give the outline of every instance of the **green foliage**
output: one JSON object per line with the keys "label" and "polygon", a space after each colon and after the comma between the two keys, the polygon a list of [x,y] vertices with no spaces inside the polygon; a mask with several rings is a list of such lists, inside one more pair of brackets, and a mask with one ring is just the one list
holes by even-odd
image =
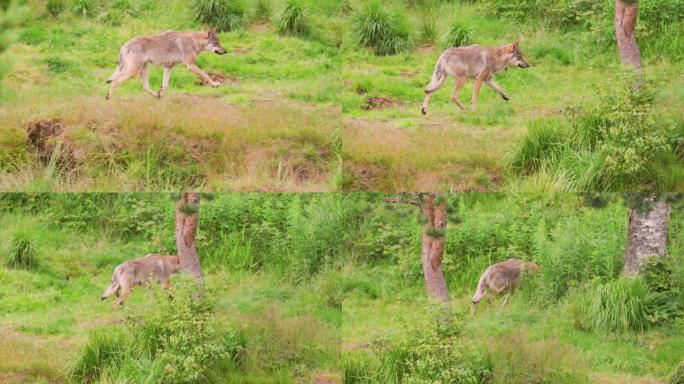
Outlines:
{"label": "green foliage", "polygon": [[[22,25],[29,15],[29,9],[25,6],[20,6],[18,2],[14,1],[10,1],[5,7],[0,8],[0,54],[1,56],[16,39],[15,30]],[[0,82],[4,75],[10,68],[4,58],[0,63]]]}
{"label": "green foliage", "polygon": [[597,282],[588,287],[586,292],[578,293],[572,309],[574,323],[577,328],[587,330],[623,333],[632,331],[637,332],[643,332],[651,326],[648,316],[648,309],[652,302],[653,298],[641,278],[622,278],[604,283]]}
{"label": "green foliage", "polygon": [[60,15],[66,8],[67,5],[66,0],[48,0],[46,3],[46,8],[48,12],[52,17],[56,17]]}
{"label": "green foliage", "polygon": [[309,21],[309,11],[306,5],[300,0],[287,0],[285,7],[281,12],[278,18],[277,27],[278,32],[285,35],[300,36],[308,34],[310,30]]}
{"label": "green foliage", "polygon": [[196,20],[215,28],[219,31],[232,31],[240,29],[247,25],[249,21],[247,3],[243,0],[193,0],[192,7]]}
{"label": "green foliage", "polygon": [[674,320],[682,315],[683,301],[681,288],[681,282],[676,274],[671,261],[663,258],[652,258],[641,267],[641,269],[639,273],[651,297],[647,311],[647,315],[648,319],[651,324],[662,324]]}
{"label": "green foliage", "polygon": [[8,253],[6,261],[6,265],[11,268],[18,269],[34,269],[38,266],[39,262],[37,255],[37,247],[36,242],[29,232],[21,231],[15,233],[8,248]]}
{"label": "green foliage", "polygon": [[386,348],[381,345],[375,346],[374,353],[378,358],[374,361],[354,360],[348,359],[345,363],[343,374],[344,383],[399,383],[414,384],[447,383],[486,383],[491,381],[492,366],[488,355],[471,345],[466,344],[458,320],[437,320],[441,315],[432,311],[429,316],[413,319],[405,325],[407,331],[403,335],[392,347]]}
{"label": "green foliage", "polygon": [[362,46],[371,48],[376,55],[392,55],[407,52],[413,45],[410,26],[403,13],[391,10],[382,3],[378,1],[372,1],[366,4],[353,15],[352,20],[352,27],[354,31],[356,41]]}
{"label": "green foliage", "polygon": [[[71,369],[70,378],[71,382],[89,382],[104,377],[115,377],[120,381],[140,383],[149,381],[183,383],[207,383],[209,375],[218,376],[211,372],[221,371],[226,365],[226,361],[232,360],[242,348],[241,342],[234,331],[224,326],[219,328],[212,315],[212,305],[206,294],[200,294],[194,286],[194,282],[189,277],[176,287],[172,298],[157,291],[157,307],[152,310],[131,319],[126,329],[104,329],[90,334],[88,340]],[[129,368],[145,366],[144,372]]]}
{"label": "green foliage", "polygon": [[104,12],[100,13],[96,19],[98,23],[111,27],[120,26],[122,22],[124,16],[123,12],[117,9],[109,9]]}
{"label": "green foliage", "polygon": [[563,176],[569,183],[568,189],[577,190],[608,191],[629,190],[660,190],[669,188],[672,181],[663,170],[676,168],[674,148],[670,139],[675,129],[672,123],[658,114],[655,109],[655,85],[638,79],[634,73],[626,72],[611,81],[603,93],[599,103],[586,112],[568,117],[571,126],[568,130],[555,128],[564,125],[555,119],[536,121],[530,125],[526,136],[521,139],[508,155],[507,161],[514,171],[520,174],[529,174],[544,169]]}
{"label": "green foliage", "polygon": [[464,46],[469,45],[473,43],[472,32],[470,28],[464,26],[461,22],[457,21],[453,23],[451,28],[445,37],[445,45],[444,43],[445,48]]}
{"label": "green foliage", "polygon": [[436,17],[430,14],[427,14],[421,19],[419,33],[419,39],[420,43],[425,44],[432,44],[436,42],[438,32],[437,31]]}

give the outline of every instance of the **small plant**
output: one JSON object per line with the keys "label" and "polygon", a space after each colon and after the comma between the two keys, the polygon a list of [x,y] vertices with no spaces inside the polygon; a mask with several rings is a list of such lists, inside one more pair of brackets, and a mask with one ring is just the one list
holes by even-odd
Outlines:
{"label": "small plant", "polygon": [[272,5],[271,0],[257,0],[255,6],[255,19],[259,21],[269,21],[271,17],[272,13]]}
{"label": "small plant", "polygon": [[192,7],[196,20],[202,23],[207,24],[215,28],[219,31],[231,31],[239,29],[247,25],[249,20],[247,12],[247,6],[244,0],[193,0]]}
{"label": "small plant", "polygon": [[71,11],[74,15],[82,17],[91,17],[95,13],[96,5],[93,0],[71,0]]}
{"label": "small plant", "polygon": [[66,6],[66,1],[64,0],[48,0],[46,3],[46,8],[48,12],[52,17],[56,17],[58,16],[65,10]]}
{"label": "small plant", "polygon": [[38,259],[36,255],[36,241],[27,233],[21,232],[17,232],[11,242],[8,253],[7,266],[11,268],[20,269],[35,269],[38,265]]}
{"label": "small plant", "polygon": [[372,49],[376,55],[392,55],[402,53],[407,51],[413,46],[410,25],[403,14],[397,11],[391,11],[384,5],[380,2],[374,1],[369,3],[357,12],[352,19],[352,24],[357,42],[361,45]]}
{"label": "small plant", "polygon": [[300,0],[288,0],[284,9],[280,14],[277,27],[278,32],[285,35],[301,36],[308,34],[309,28],[308,9]]}
{"label": "small plant", "polygon": [[452,26],[448,33],[445,37],[445,48],[464,46],[472,44],[473,41],[472,36],[472,32],[470,29],[458,22],[455,22]]}

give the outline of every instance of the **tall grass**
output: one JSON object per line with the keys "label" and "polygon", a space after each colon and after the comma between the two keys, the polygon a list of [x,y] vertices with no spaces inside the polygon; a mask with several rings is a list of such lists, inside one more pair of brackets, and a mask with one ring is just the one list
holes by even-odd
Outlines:
{"label": "tall grass", "polygon": [[6,261],[6,265],[11,268],[20,269],[35,269],[39,263],[37,256],[36,242],[32,236],[26,232],[16,232],[8,248],[8,253]]}
{"label": "tall grass", "polygon": [[352,26],[356,40],[361,46],[371,48],[376,55],[392,55],[407,52],[414,44],[411,34],[411,28],[404,14],[397,10],[393,10],[382,3],[378,1],[372,1],[366,4],[353,15],[352,20]]}
{"label": "tall grass", "polygon": [[302,36],[308,34],[310,30],[309,19],[309,11],[303,0],[287,0],[285,7],[281,12],[278,19],[277,28],[278,32],[285,35]]}
{"label": "tall grass", "polygon": [[444,39],[445,40],[444,47],[446,48],[464,46],[469,45],[473,43],[472,30],[460,22],[456,21],[452,25],[450,29]]}
{"label": "tall grass", "polygon": [[194,0],[191,4],[196,20],[209,25],[215,28],[219,31],[231,31],[239,29],[245,26],[249,21],[247,10],[247,3],[243,0]]}

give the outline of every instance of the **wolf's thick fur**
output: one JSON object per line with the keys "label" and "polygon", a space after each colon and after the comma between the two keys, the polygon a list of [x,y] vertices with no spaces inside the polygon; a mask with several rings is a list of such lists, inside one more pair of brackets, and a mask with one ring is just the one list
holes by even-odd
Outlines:
{"label": "wolf's thick fur", "polygon": [[[137,37],[127,42],[120,50],[118,65],[115,72],[106,82],[112,84],[106,99],[111,97],[116,87],[126,80],[140,74],[142,78],[145,91],[156,97],[162,97],[168,87],[171,69],[176,65],[181,63],[215,88],[220,84],[214,81],[196,65],[197,56],[204,51],[209,51],[222,55],[227,52],[221,45],[213,29],[207,32],[182,32],[168,31],[154,35]],[[147,69],[148,64],[163,66],[164,70],[162,85],[158,93],[154,92],[149,85]]]}
{"label": "wolf's thick fur", "polygon": [[149,284],[151,279],[153,279],[162,285],[163,289],[168,289],[170,285],[169,279],[171,274],[180,272],[180,261],[178,256],[163,256],[155,254],[149,254],[144,257],[127,261],[116,267],[113,273],[111,284],[102,295],[100,299],[104,300],[113,294],[118,297],[115,302],[115,306],[120,306],[130,294],[132,289],[136,285],[140,285]]}
{"label": "wolf's thick fur", "polygon": [[490,48],[473,45],[463,47],[449,48],[441,54],[436,64],[431,81],[425,89],[425,94],[421,109],[422,114],[427,114],[427,108],[431,95],[443,85],[448,75],[455,77],[455,88],[451,98],[461,109],[465,109],[465,105],[459,100],[459,92],[469,77],[475,80],[471,102],[471,110],[476,110],[477,100],[480,89],[483,82],[499,93],[504,100],[509,100],[509,98],[498,84],[491,79],[494,74],[511,66],[517,66],[521,68],[526,68],[530,66],[524,59],[517,42],[505,46]]}
{"label": "wolf's thick fur", "polygon": [[[538,264],[517,259],[511,258],[509,260],[492,265],[485,270],[480,279],[475,293],[472,299],[471,315],[474,315],[477,304],[484,298],[489,289],[496,294],[500,294],[505,291],[513,292],[519,283],[520,278],[525,270],[537,272],[540,268]],[[506,296],[502,305],[502,308],[506,304],[509,296]]]}

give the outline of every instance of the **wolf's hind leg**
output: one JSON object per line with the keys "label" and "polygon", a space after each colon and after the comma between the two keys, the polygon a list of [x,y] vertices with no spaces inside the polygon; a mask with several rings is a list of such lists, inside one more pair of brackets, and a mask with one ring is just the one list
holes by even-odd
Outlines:
{"label": "wolf's hind leg", "polygon": [[503,90],[497,83],[490,79],[491,80],[486,80],[485,83],[486,84],[496,91],[504,100],[509,101],[510,99],[505,93]]}
{"label": "wolf's hind leg", "polygon": [[474,111],[477,109],[477,101],[479,93],[483,80],[479,75],[475,80],[475,84],[474,84],[472,96],[471,101],[471,110]]}
{"label": "wolf's hind leg", "polygon": [[115,300],[114,304],[115,308],[122,306],[124,301],[127,299],[131,292],[131,288],[129,284],[127,282],[123,282],[121,285],[121,293],[119,297]]}
{"label": "wolf's hind leg", "polygon": [[465,109],[465,105],[463,104],[459,98],[459,93],[466,81],[466,77],[465,76],[461,76],[456,78],[455,83],[455,87],[451,98],[453,102],[459,106],[462,110]]}
{"label": "wolf's hind leg", "polygon": [[119,73],[116,77],[112,79],[110,89],[105,99],[110,99],[113,94],[114,90],[123,82],[135,76],[139,73],[139,66],[134,63],[128,63],[124,66],[125,72]]}
{"label": "wolf's hind leg", "polygon": [[427,107],[432,94],[441,87],[444,83],[447,77],[447,73],[442,69],[440,63],[437,64],[430,82],[425,89],[425,94],[424,99],[421,106],[421,113],[426,115],[427,111]]}
{"label": "wolf's hind leg", "polygon": [[153,96],[157,98],[161,97],[160,96],[160,95],[152,90],[149,83],[149,79],[146,65],[144,65],[141,69],[141,71],[140,71],[143,83],[143,86],[144,90]]}
{"label": "wolf's hind leg", "polygon": [[506,293],[504,296],[503,304],[502,302],[501,308],[504,308],[509,300],[511,296],[511,294],[510,293]]}

